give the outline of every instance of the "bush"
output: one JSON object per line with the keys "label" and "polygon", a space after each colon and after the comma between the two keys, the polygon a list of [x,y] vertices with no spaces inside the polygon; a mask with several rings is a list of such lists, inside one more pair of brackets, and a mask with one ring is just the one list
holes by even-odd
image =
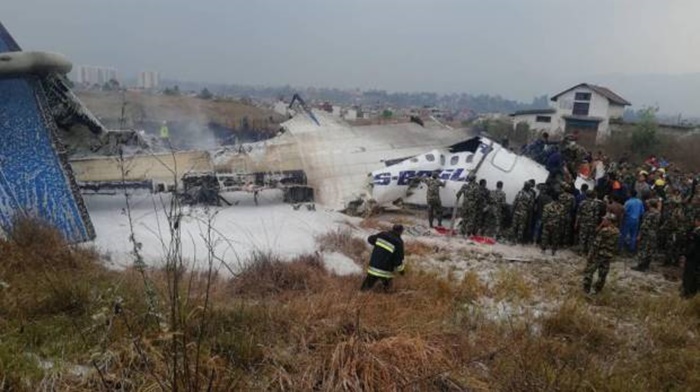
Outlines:
{"label": "bush", "polygon": [[235,296],[266,296],[281,293],[287,291],[315,291],[321,288],[324,281],[329,275],[318,255],[305,255],[288,262],[284,262],[280,258],[268,253],[255,253],[240,273],[230,280],[229,286]]}
{"label": "bush", "polygon": [[363,265],[369,257],[369,246],[366,241],[353,235],[349,229],[340,229],[340,228],[318,236],[316,239],[321,252],[338,252],[343,254],[354,260],[358,264]]}
{"label": "bush", "polygon": [[655,116],[656,109],[651,108],[647,108],[642,112],[640,121],[636,126],[631,135],[631,150],[642,157],[646,156],[654,152],[658,147],[658,127]]}

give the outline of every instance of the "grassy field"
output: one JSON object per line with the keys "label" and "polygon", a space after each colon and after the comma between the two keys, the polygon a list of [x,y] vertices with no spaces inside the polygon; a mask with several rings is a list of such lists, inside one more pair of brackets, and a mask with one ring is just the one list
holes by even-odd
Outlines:
{"label": "grassy field", "polygon": [[[694,391],[700,386],[700,299],[680,300],[673,284],[635,283],[613,275],[603,294],[590,298],[580,293],[579,266],[568,263],[535,265],[494,264],[487,275],[474,267],[455,275],[453,266],[465,261],[482,265],[499,261],[492,256],[410,240],[406,243],[410,255],[407,275],[396,279],[393,293],[358,293],[361,276],[338,277],[327,273],[318,253],[287,260],[258,253],[241,273],[228,279],[209,271],[190,272],[183,263],[160,270],[134,268],[120,272],[103,268],[95,251],[65,245],[54,232],[26,222],[7,240],[0,240],[0,390],[143,390],[416,391],[431,390],[454,391]],[[332,232],[317,238],[320,250],[342,252],[358,262],[366,260],[369,249],[350,229]]]}

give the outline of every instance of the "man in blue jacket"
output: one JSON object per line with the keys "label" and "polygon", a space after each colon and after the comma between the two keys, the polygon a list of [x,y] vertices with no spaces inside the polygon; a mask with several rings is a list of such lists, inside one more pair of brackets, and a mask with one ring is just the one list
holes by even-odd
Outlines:
{"label": "man in blue jacket", "polygon": [[367,275],[361,286],[362,291],[370,290],[375,285],[377,281],[381,281],[386,292],[390,289],[392,280],[395,272],[404,273],[404,245],[401,236],[404,229],[402,225],[397,224],[393,226],[392,230],[379,233],[368,237],[368,242],[374,246],[370,259]]}
{"label": "man in blue jacket", "polygon": [[631,190],[631,197],[624,203],[624,210],[622,230],[620,238],[620,248],[624,249],[625,246],[631,252],[635,252],[638,233],[640,225],[641,219],[645,211],[644,203],[637,197],[637,193],[635,190]]}

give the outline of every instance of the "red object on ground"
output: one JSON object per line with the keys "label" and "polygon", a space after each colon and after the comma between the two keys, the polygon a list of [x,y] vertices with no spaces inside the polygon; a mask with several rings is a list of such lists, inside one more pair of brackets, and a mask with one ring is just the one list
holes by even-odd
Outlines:
{"label": "red object on ground", "polygon": [[442,235],[455,235],[457,234],[457,230],[451,229],[441,226],[437,226],[433,228],[435,229],[435,231]]}
{"label": "red object on ground", "polygon": [[493,245],[496,243],[495,239],[491,237],[479,236],[470,236],[468,239],[480,244]]}

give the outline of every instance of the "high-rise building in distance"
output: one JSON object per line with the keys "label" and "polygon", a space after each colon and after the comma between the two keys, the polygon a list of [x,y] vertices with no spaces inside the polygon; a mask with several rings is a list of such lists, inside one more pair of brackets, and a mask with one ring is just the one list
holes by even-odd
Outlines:
{"label": "high-rise building in distance", "polygon": [[144,71],[139,73],[138,80],[138,87],[144,89],[149,89],[158,88],[160,81],[160,76],[159,72],[151,71]]}
{"label": "high-rise building in distance", "polygon": [[110,67],[83,65],[78,65],[75,69],[75,82],[79,84],[92,85],[96,84],[102,85],[113,79],[117,81],[117,69]]}

